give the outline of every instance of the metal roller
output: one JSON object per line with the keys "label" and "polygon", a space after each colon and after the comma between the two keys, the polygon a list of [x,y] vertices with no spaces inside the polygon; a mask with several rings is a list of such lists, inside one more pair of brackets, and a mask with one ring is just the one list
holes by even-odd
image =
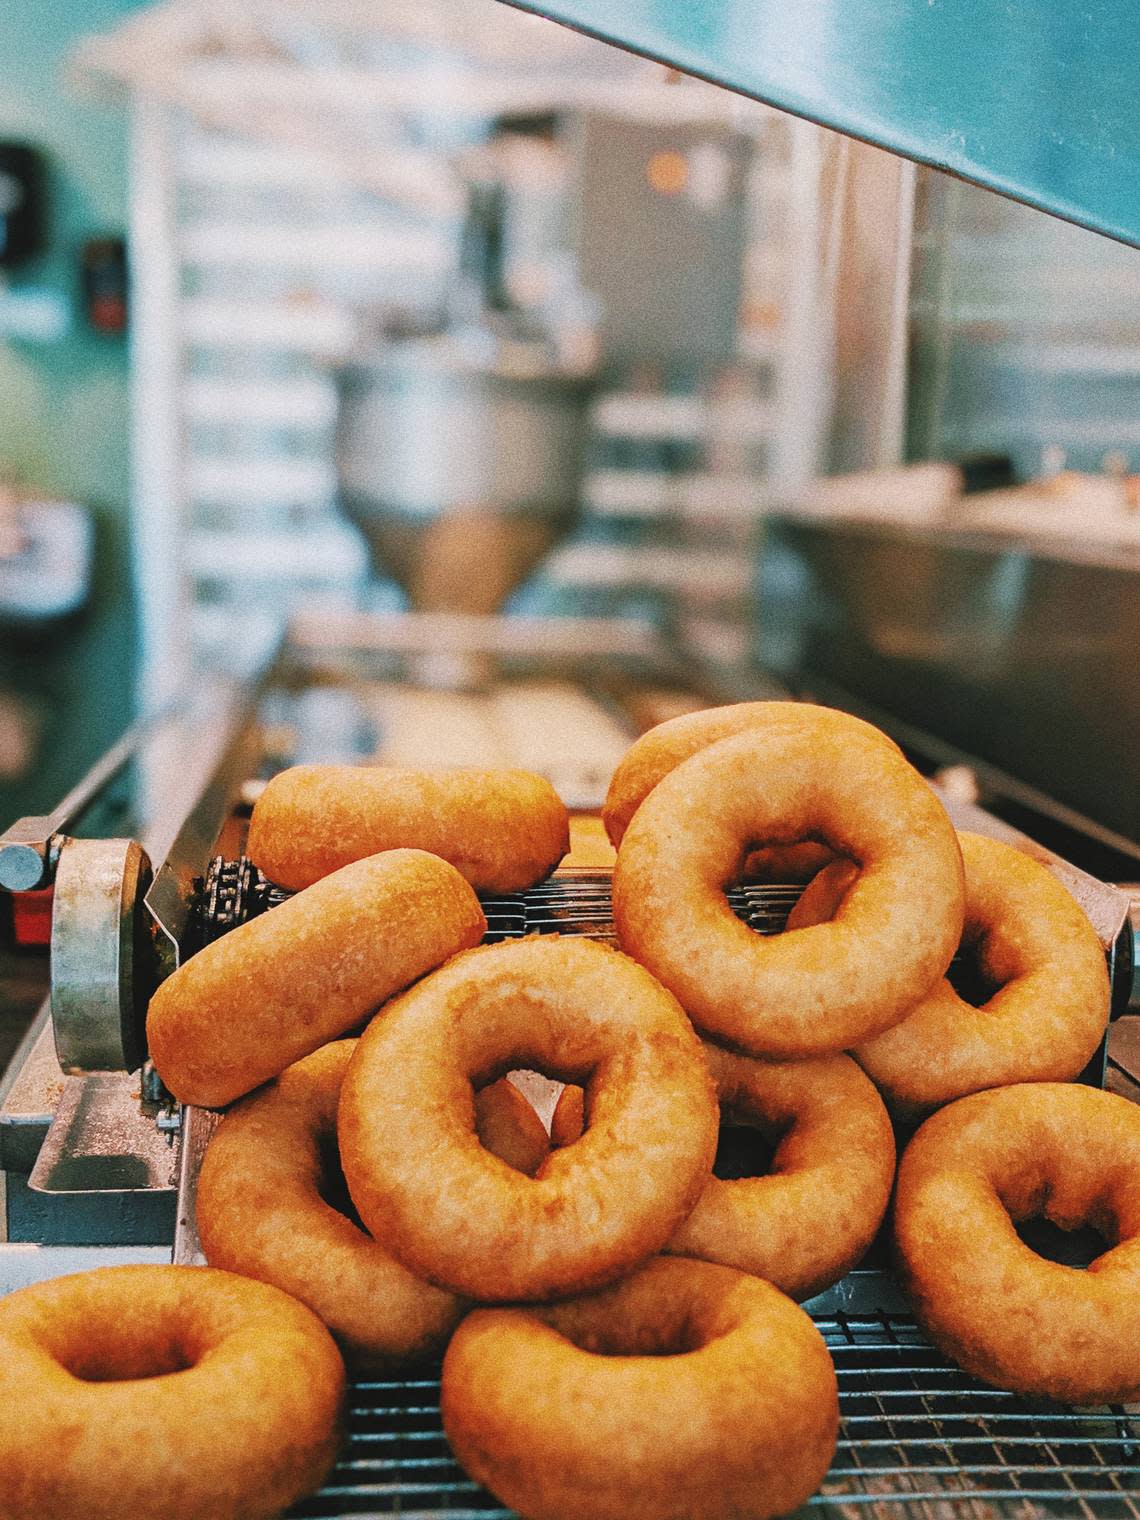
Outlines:
{"label": "metal roller", "polygon": [[51,945],[51,1011],[57,1057],[65,1073],[136,1070],[145,1058],[145,1012],[153,982],[153,957],[142,900],[152,877],[150,861],[141,846],[132,840],[67,839],[61,848],[55,874]]}

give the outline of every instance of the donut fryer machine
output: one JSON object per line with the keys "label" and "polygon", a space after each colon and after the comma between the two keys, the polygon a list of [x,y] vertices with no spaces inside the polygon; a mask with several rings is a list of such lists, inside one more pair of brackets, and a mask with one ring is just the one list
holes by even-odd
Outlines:
{"label": "donut fryer machine", "polygon": [[[256,772],[262,743],[249,693],[211,690],[189,712],[117,749],[52,818],[23,821],[0,840],[0,875],[11,886],[55,880],[52,1006],[33,1029],[0,1098],[0,1159],[6,1172],[10,1241],[0,1247],[0,1290],[33,1278],[111,1261],[171,1260],[201,1261],[194,1223],[195,1179],[216,1115],[174,1105],[146,1066],[137,1072],[148,977],[170,971],[178,959],[271,905],[281,897],[243,857],[242,783]],[[924,1341],[880,1254],[809,1306],[836,1359],[843,1428],[833,1469],[803,1513],[889,1520],[1036,1520],[1040,1517],[1140,1520],[1140,1409],[1069,1410],[1025,1401],[984,1387],[953,1367]],[[466,1478],[449,1453],[439,1420],[436,1369],[405,1379],[357,1382],[351,1395],[350,1441],[326,1488],[294,1509],[297,1516],[507,1517],[491,1497]],[[572,866],[527,893],[485,901],[491,940],[539,931],[612,937],[607,870]],[[145,849],[133,840],[68,837],[72,822],[133,755],[136,763],[156,746],[173,758],[183,800],[149,825]],[[1047,861],[1088,910],[1107,951],[1117,1014],[1132,995],[1132,936],[1127,897],[1044,852],[985,813],[966,805],[956,821],[1015,839]],[[730,894],[734,909],[762,933],[779,930],[799,888],[746,887]],[[1103,1081],[1103,1057],[1085,1079]],[[200,728],[203,707],[212,714],[208,731]],[[42,1113],[48,1091],[55,1113]]]}

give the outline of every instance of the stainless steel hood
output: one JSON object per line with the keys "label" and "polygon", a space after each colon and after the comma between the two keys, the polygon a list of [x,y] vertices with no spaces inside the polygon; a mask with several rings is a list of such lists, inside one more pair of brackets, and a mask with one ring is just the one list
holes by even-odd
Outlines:
{"label": "stainless steel hood", "polygon": [[507,0],[513,4],[923,163],[927,163],[1128,243],[1140,245],[1140,8],[1134,0],[776,0]]}

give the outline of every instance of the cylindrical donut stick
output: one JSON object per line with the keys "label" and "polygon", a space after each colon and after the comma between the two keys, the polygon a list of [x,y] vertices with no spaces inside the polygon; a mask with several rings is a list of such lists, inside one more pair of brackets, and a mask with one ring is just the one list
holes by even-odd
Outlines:
{"label": "cylindrical donut stick", "polygon": [[[1080,1405],[1132,1403],[1140,1392],[1140,1107],[1122,1097],[1078,1084],[1030,1083],[976,1093],[942,1108],[922,1125],[901,1158],[894,1215],[896,1244],[905,1285],[920,1323],[938,1347],[972,1375],[1012,1392]],[[1084,1269],[1063,1265],[1039,1255],[1017,1235],[1016,1224],[1041,1216],[1066,1231],[1088,1224],[1106,1237],[1106,1249]]]}
{"label": "cylindrical donut stick", "polygon": [[794,1063],[766,1063],[705,1046],[725,1119],[754,1127],[778,1143],[768,1174],[725,1180],[712,1175],[694,1209],[665,1248],[669,1254],[711,1261],[763,1278],[797,1300],[807,1299],[839,1281],[865,1255],[886,1213],[895,1174],[895,1145],[890,1119],[872,1083],[847,1055],[835,1055]]}
{"label": "cylindrical donut stick", "polygon": [[[845,1049],[900,1022],[945,971],[960,940],[964,913],[963,865],[955,833],[942,804],[920,775],[877,732],[861,733],[840,716],[817,708],[809,722],[750,730],[715,742],[677,766],[657,784],[637,810],[619,846],[613,881],[613,912],[620,944],[677,996],[701,1034],[750,1054],[769,1059],[798,1059]],[[818,837],[862,866],[837,921],[765,938],[735,917],[724,894],[747,850],[766,841]]]}
{"label": "cylindrical donut stick", "polygon": [[450,862],[477,891],[488,893],[521,891],[548,876],[569,849],[568,811],[548,781],[528,771],[459,769],[421,771],[384,767],[306,765],[282,771],[270,781],[254,806],[246,848],[251,859],[271,881],[294,890],[303,888],[349,863],[378,852],[407,847],[428,851]]}
{"label": "cylindrical donut stick", "polygon": [[[494,1302],[552,1298],[596,1287],[627,1272],[661,1248],[690,1210],[712,1165],[717,1135],[717,1101],[700,1044],[677,1001],[636,964],[595,940],[541,936],[480,948],[457,958],[393,1002],[362,1036],[344,1080],[338,1117],[339,1144],[346,1182],[364,1224],[417,1275],[472,1298]],[[550,1154],[531,1180],[484,1150],[476,1135],[472,1088],[518,1067],[589,1085],[590,1127],[580,1143]]]}
{"label": "cylindrical donut stick", "polygon": [[161,1516],[176,1520],[268,1520],[320,1486],[336,1460],[345,1387],[344,1363],[326,1329],[309,1310],[275,1288],[208,1268],[126,1264],[43,1281],[0,1299],[0,1520],[107,1520]]}
{"label": "cylindrical donut stick", "polygon": [[838,1422],[836,1374],[824,1341],[808,1316],[770,1284],[711,1264],[658,1257],[622,1282],[595,1294],[542,1308],[477,1310],[463,1321],[449,1345],[442,1374],[441,1409],[448,1440],[467,1473],[527,1520],[765,1520],[794,1509],[819,1487],[835,1451]]}
{"label": "cylindrical donut stick", "polygon": [[[1110,1011],[1110,989],[1103,949],[1081,906],[1047,868],[1022,850],[986,836],[965,832],[958,836],[965,866],[966,904],[962,946],[976,961],[989,996],[977,1007],[964,999],[942,978],[899,1025],[854,1047],[853,1053],[899,1117],[910,1121],[971,1092],[1028,1081],[1065,1081],[1080,1075],[1102,1040]],[[810,883],[789,919],[789,927],[833,920],[858,873],[855,866],[829,866]]]}
{"label": "cylindrical donut stick", "polygon": [[399,850],[353,863],[203,948],[160,985],[148,1007],[147,1034],[151,1058],[167,1087],[180,1101],[215,1108],[233,1101],[328,1041],[360,1025],[392,995],[457,952],[480,942],[487,923],[474,892],[451,865],[422,851]]}
{"label": "cylindrical donut stick", "polygon": [[[855,734],[874,737],[898,752],[893,740],[868,723],[842,711],[796,701],[772,700],[732,704],[680,715],[655,726],[640,737],[626,753],[613,774],[603,808],[603,822],[612,843],[618,847],[637,808],[656,785],[680,763],[720,739],[755,730],[769,731],[815,723],[821,714],[826,714],[834,727]],[[753,863],[758,879],[775,880],[794,857],[775,854],[771,868],[767,863],[767,852],[761,851],[759,860]],[[804,842],[790,838],[779,841],[781,845],[798,845]],[[774,869],[777,875],[767,875],[768,869]]]}

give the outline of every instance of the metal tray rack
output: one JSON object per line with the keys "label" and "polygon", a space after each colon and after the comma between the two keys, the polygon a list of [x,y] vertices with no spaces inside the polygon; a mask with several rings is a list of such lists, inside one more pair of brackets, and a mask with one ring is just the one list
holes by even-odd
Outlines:
{"label": "metal tray rack", "polygon": [[[839,1380],[841,1427],[836,1459],[820,1491],[797,1514],[831,1520],[1140,1520],[1140,1406],[1078,1410],[1021,1399],[975,1382],[932,1348],[908,1315],[891,1311],[902,1299],[885,1272],[863,1271],[808,1306],[833,1353]],[[406,1520],[504,1520],[511,1514],[467,1477],[451,1455],[440,1421],[438,1372],[405,1380],[360,1381],[351,1390],[348,1442],[338,1465],[323,1490],[289,1512],[299,1520],[329,1520],[397,1515]],[[522,895],[485,900],[489,941],[538,932],[581,934],[613,940],[608,873],[570,871]],[[245,860],[213,862],[202,896],[201,939],[211,939],[283,898]],[[761,932],[778,932],[799,893],[798,887],[747,886],[728,894],[737,914]],[[866,1298],[878,1285],[882,1309],[863,1311]],[[848,1313],[836,1310],[836,1297],[848,1303]],[[861,1278],[857,1294],[844,1291]]]}
{"label": "metal tray rack", "polygon": [[[1140,1415],[1119,1410],[1075,1411],[1032,1403],[980,1386],[931,1349],[910,1319],[897,1316],[817,1318],[837,1365],[842,1425],[836,1458],[822,1488],[798,1514],[835,1520],[1098,1520],[1137,1520],[1140,1515]],[[511,1513],[466,1477],[451,1455],[440,1423],[438,1375],[411,1380],[357,1383],[352,1394],[348,1447],[324,1490],[289,1513],[310,1520],[397,1515],[410,1520],[446,1515],[451,1520],[506,1520]]]}

